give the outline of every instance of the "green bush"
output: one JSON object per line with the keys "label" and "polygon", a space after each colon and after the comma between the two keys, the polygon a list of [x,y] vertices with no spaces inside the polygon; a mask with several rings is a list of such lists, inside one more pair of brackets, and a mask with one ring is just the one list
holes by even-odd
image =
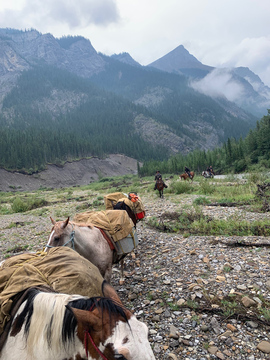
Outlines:
{"label": "green bush", "polygon": [[207,181],[204,181],[200,183],[200,187],[199,191],[204,194],[206,194],[204,195],[213,194],[215,191],[215,186],[213,185]]}
{"label": "green bush", "polygon": [[193,188],[191,184],[185,181],[181,182],[179,181],[175,181],[177,182],[172,182],[171,186],[170,184],[170,189],[172,193],[179,194],[187,193],[191,193],[193,192]]}
{"label": "green bush", "polygon": [[43,199],[35,198],[36,197],[25,198],[23,201],[20,197],[16,197],[13,201],[11,207],[12,211],[16,213],[21,212],[23,212],[38,208],[44,206],[45,206],[49,203]]}
{"label": "green bush", "polygon": [[193,201],[194,206],[195,205],[206,205],[212,202],[208,199],[204,197],[199,197],[197,198]]}
{"label": "green bush", "polygon": [[24,203],[21,198],[17,197],[13,200],[12,206],[11,204],[12,211],[16,213],[20,212],[24,212],[28,210],[28,205],[25,201]]}

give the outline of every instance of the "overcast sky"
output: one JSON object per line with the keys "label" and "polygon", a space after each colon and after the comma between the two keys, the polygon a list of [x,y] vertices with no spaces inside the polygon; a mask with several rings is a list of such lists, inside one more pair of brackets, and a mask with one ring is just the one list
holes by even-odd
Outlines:
{"label": "overcast sky", "polygon": [[56,37],[71,35],[80,35],[89,39],[96,50],[107,55],[123,52],[127,52],[142,65],[147,65],[171,51],[181,44],[193,55],[204,64],[217,67],[240,66],[247,66],[260,77],[265,84],[270,86],[270,0],[9,0],[0,0],[0,27],[4,28],[27,29],[33,28],[43,33],[50,33]]}

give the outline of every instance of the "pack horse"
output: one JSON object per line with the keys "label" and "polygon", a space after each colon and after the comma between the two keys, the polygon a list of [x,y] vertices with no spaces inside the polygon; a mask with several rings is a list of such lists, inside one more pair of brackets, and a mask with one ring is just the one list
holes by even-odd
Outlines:
{"label": "pack horse", "polygon": [[[148,340],[148,333],[147,326],[136,318],[122,303],[113,287],[106,282],[91,263],[91,272],[89,262],[71,249],[56,248],[58,249],[50,249],[48,254],[43,254],[41,260],[39,254],[33,255],[33,259],[23,259],[18,256],[18,267],[11,266],[0,270],[0,275],[7,283],[1,294],[1,311],[6,302],[3,294],[9,294],[18,288],[18,281],[10,281],[7,275],[12,270],[12,279],[18,276],[22,277],[29,268],[30,261],[35,261],[35,267],[43,275],[58,287],[66,288],[71,291],[75,288],[80,292],[90,293],[92,291],[98,295],[90,296],[78,294],[57,292],[47,284],[28,288],[23,291],[22,300],[19,304],[14,305],[15,312],[8,321],[8,330],[3,342],[1,334],[1,345],[0,360],[61,360],[65,359],[74,360],[96,360],[131,359],[154,360],[155,358]],[[35,278],[38,284],[41,279],[40,274],[35,271],[29,274],[33,283]],[[20,288],[25,287],[25,281],[19,281]],[[70,271],[65,265],[69,263]],[[69,271],[65,278],[65,270]],[[12,301],[9,297],[8,301]]]}
{"label": "pack horse", "polygon": [[[138,240],[136,232],[134,228],[134,221],[136,222],[143,218],[145,213],[144,209],[142,204],[137,210],[133,210],[133,201],[128,202],[126,198],[119,202],[128,204],[127,207],[135,212],[135,216],[131,218],[128,211],[118,210],[110,210],[110,206],[105,201],[106,208],[109,209],[102,212],[94,212],[94,211],[77,214],[72,222],[68,217],[66,220],[57,222],[51,218],[51,221],[53,225],[46,248],[47,250],[52,247],[63,246],[67,246],[72,248],[85,258],[94,264],[99,269],[101,274],[106,281],[110,282],[112,271],[112,266],[120,261],[137,246]],[[121,228],[121,223],[125,224],[120,232],[124,235],[110,235],[111,228]],[[121,281],[124,281],[123,266],[121,268]],[[119,241],[115,241],[117,236],[122,239]],[[115,193],[121,195],[123,199],[123,193]],[[113,220],[117,222],[112,226]],[[109,199],[115,194],[110,194]],[[120,204],[117,199],[115,204]],[[138,197],[135,199],[136,203],[139,199]]]}

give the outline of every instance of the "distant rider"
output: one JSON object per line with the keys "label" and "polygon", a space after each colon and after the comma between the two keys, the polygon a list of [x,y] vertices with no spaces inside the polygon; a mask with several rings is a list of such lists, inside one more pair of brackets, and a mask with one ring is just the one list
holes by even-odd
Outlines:
{"label": "distant rider", "polygon": [[190,169],[189,168],[185,166],[185,172],[191,179]]}
{"label": "distant rider", "polygon": [[167,188],[167,186],[162,179],[162,175],[161,175],[160,171],[156,171],[155,178],[156,183],[155,184],[154,190],[158,189],[157,188],[157,184],[158,180],[162,180],[163,182],[164,187]]}
{"label": "distant rider", "polygon": [[212,175],[216,175],[215,174],[213,170],[212,166],[209,166],[210,171]]}

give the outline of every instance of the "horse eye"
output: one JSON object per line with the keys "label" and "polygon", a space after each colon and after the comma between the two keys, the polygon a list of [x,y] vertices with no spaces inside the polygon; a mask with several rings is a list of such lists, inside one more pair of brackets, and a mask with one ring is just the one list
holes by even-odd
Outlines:
{"label": "horse eye", "polygon": [[60,239],[60,237],[56,237],[55,236],[54,241],[59,241]]}

